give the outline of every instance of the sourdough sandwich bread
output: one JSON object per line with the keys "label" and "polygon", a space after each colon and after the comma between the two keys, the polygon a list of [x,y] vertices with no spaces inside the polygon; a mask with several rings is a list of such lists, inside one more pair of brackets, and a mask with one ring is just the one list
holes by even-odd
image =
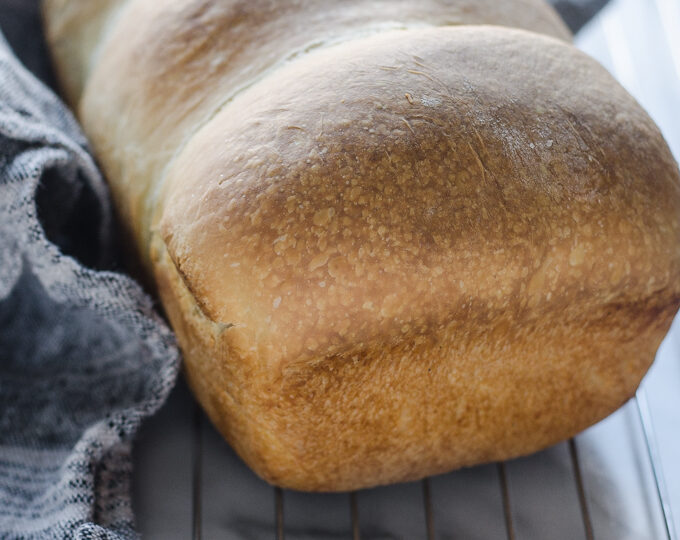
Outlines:
{"label": "sourdough sandwich bread", "polygon": [[598,64],[571,46],[568,32],[551,9],[538,0],[377,0],[238,1],[234,0],[44,0],[46,30],[65,93],[82,122],[111,185],[116,207],[157,290],[183,350],[188,381],[210,418],[245,461],[267,481],[295,489],[333,491],[413,479],[459,467],[526,454],[567,438],[613,411],[633,395],[680,303],[680,180],[676,164],[656,126],[634,100]]}

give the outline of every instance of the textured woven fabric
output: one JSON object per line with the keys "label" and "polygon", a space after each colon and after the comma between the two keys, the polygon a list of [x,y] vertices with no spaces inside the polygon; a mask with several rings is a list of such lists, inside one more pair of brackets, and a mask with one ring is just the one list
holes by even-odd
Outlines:
{"label": "textured woven fabric", "polygon": [[0,37],[0,539],[135,538],[130,496],[131,440],[142,420],[160,407],[176,380],[179,356],[172,335],[138,285],[124,275],[90,269],[83,264],[99,267],[111,262],[111,215],[107,191],[75,121],[58,99],[19,64],[4,39]]}

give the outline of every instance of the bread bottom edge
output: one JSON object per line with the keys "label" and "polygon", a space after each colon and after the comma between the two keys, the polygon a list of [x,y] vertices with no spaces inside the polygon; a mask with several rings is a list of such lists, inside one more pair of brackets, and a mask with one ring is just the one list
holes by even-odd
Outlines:
{"label": "bread bottom edge", "polygon": [[568,438],[609,415],[633,396],[676,312],[678,299],[645,301],[590,311],[581,319],[563,320],[558,312],[515,329],[505,321],[489,321],[486,328],[477,328],[471,340],[461,335],[458,327],[388,345],[370,344],[359,354],[328,357],[312,363],[271,366],[243,352],[233,331],[217,325],[205,318],[167,255],[157,257],[156,275],[163,302],[184,354],[189,386],[218,430],[241,457],[260,477],[272,484],[295,490],[329,492],[346,491],[417,479],[465,467],[527,455]]}

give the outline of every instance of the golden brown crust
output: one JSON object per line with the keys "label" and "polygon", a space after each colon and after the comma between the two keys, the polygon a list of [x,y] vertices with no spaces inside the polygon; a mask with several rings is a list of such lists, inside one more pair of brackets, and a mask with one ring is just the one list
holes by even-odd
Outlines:
{"label": "golden brown crust", "polygon": [[[659,134],[643,110],[594,62],[567,45],[520,31],[470,26],[389,33],[318,52],[281,70],[222,110],[194,136],[169,170],[161,230],[171,255],[206,314],[214,320],[244,327],[261,356],[272,363],[307,361],[321,355],[338,354],[360,342],[400,340],[414,334],[429,334],[453,321],[505,311],[543,313],[562,301],[578,311],[607,302],[634,301],[671,285],[678,272],[678,253],[666,254],[678,239],[678,187],[672,158],[659,143]],[[552,80],[570,81],[556,90]],[[522,68],[530,60],[532,73]]]}
{"label": "golden brown crust", "polygon": [[569,33],[553,11],[540,0],[517,0],[499,3],[494,0],[426,0],[415,2],[408,0],[307,0],[303,2],[258,1],[168,0],[161,2],[130,0],[102,48],[79,105],[79,115],[110,179],[118,208],[138,239],[142,256],[146,258],[158,187],[162,183],[164,170],[175,154],[198,128],[239,92],[253,84],[267,72],[312,50],[363,35],[401,27],[425,27],[435,25],[492,23],[529,28],[569,40]]}
{"label": "golden brown crust", "polygon": [[79,112],[112,184],[118,207],[135,231],[183,351],[190,385],[215,424],[256,472],[273,483],[299,489],[333,491],[412,479],[466,465],[529,453],[571,435],[608,414],[634,393],[680,303],[680,183],[677,167],[655,125],[627,93],[597,64],[562,41],[524,31],[488,26],[450,27],[451,23],[503,23],[568,38],[551,9],[537,1],[311,1],[300,3],[242,2],[129,0],[86,84]]}
{"label": "golden brown crust", "polygon": [[212,323],[197,305],[157,236],[156,275],[163,302],[183,347],[189,383],[211,419],[249,465],[266,480],[279,485],[302,490],[338,491],[413,479],[467,465],[526,454],[570,436],[613,411],[632,395],[677,308],[678,296],[638,304],[605,306],[572,319],[563,317],[557,310],[548,317],[516,321],[501,314],[493,321],[482,322],[473,320],[391,346],[376,344],[347,355],[325,358],[322,362],[299,364],[279,372],[240,349],[240,328]]}
{"label": "golden brown crust", "polygon": [[[411,479],[457,467],[531,452],[571,435],[605,416],[631,396],[651,361],[680,301],[680,188],[677,169],[654,124],[625,91],[593,61],[569,46],[527,32],[470,26],[389,33],[315,53],[282,69],[223,109],[192,138],[169,172],[161,229],[168,251],[155,268],[165,304],[179,336],[210,355],[211,361],[187,359],[190,382],[215,423],[254,469],[271,482],[299,489],[340,490]],[[222,380],[237,381],[229,394],[215,375],[222,365]],[[247,378],[233,366],[249,366]]]}

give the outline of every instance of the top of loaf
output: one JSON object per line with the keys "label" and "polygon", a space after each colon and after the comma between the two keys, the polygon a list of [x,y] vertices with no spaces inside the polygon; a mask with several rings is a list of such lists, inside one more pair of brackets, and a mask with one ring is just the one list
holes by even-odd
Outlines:
{"label": "top of loaf", "polygon": [[[48,18],[53,49],[60,59],[62,79],[67,80],[80,71],[86,82],[82,95],[76,98],[78,113],[109,180],[122,222],[131,227],[142,257],[148,257],[149,231],[154,227],[159,187],[163,184],[164,175],[178,153],[195,132],[234,97],[281,67],[299,60],[312,51],[387,30],[459,24],[491,23],[523,27],[569,40],[569,33],[552,9],[540,0],[423,0],[415,3],[409,0],[312,0],[279,2],[272,0],[172,0],[160,2],[141,0],[108,0],[116,9],[97,13],[97,17],[80,16],[75,8]],[[105,16],[108,23],[100,32],[100,45],[74,43]],[[48,0],[47,5],[66,1],[70,6],[97,4],[88,0]],[[57,31],[61,28],[79,31],[75,36]],[[79,55],[64,54],[73,48],[79,51]]]}
{"label": "top of loaf", "polygon": [[[116,47],[125,51],[129,46],[146,69],[164,68],[178,63],[186,69],[187,52],[208,46],[216,52],[229,51],[230,60],[247,68],[239,76],[255,71],[279,52],[295,53],[300,47],[300,39],[310,41],[304,45],[313,46],[345,37],[348,30],[374,25],[378,20],[383,28],[418,22],[437,25],[494,24],[528,29],[568,40],[571,34],[555,12],[541,0],[427,0],[421,3],[404,0],[306,0],[302,1],[258,0],[166,0],[159,2],[139,0],[41,0],[48,38],[54,54],[59,60],[59,77],[66,96],[72,106],[77,106],[89,76],[98,63],[101,46],[108,33],[117,23],[117,15],[124,6],[129,13],[121,28],[127,39],[120,42],[120,36],[112,38]],[[143,61],[145,56],[158,64],[154,68]],[[276,44],[272,51],[267,51],[270,44]]]}
{"label": "top of loaf", "polygon": [[662,290],[677,289],[680,266],[680,186],[677,167],[656,126],[630,96],[592,59],[559,41],[528,32],[487,26],[392,31],[312,52],[263,78],[226,105],[191,138],[168,171],[160,232],[177,267],[207,317],[235,334],[234,342],[248,344],[246,354],[272,362],[285,363],[352,353],[370,343],[387,343],[407,337],[435,335],[437,328],[477,319],[483,321],[500,314],[530,323],[548,310],[560,310],[566,318],[577,318],[592,306],[636,302]]}

